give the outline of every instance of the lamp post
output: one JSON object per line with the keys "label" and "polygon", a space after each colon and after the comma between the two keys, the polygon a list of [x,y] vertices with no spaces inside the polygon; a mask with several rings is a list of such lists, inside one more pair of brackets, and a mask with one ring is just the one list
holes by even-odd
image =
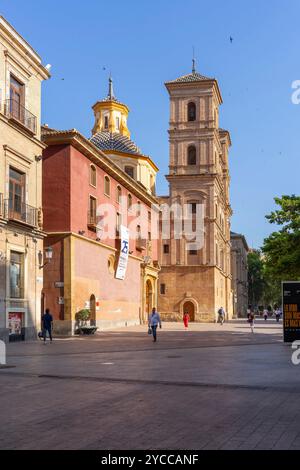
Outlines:
{"label": "lamp post", "polygon": [[39,251],[38,255],[39,263],[39,269],[45,268],[44,267],[44,266],[50,263],[53,257],[53,249],[50,245],[49,247],[45,248],[45,257],[47,261],[46,260],[43,264],[43,255],[42,251]]}

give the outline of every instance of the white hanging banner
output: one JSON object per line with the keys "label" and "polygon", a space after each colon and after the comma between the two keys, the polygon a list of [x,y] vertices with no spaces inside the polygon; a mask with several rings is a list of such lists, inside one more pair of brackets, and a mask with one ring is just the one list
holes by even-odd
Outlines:
{"label": "white hanging banner", "polygon": [[116,273],[116,279],[123,280],[125,279],[128,261],[129,247],[129,232],[128,228],[122,225],[120,226],[121,246],[120,253],[119,257],[117,270]]}

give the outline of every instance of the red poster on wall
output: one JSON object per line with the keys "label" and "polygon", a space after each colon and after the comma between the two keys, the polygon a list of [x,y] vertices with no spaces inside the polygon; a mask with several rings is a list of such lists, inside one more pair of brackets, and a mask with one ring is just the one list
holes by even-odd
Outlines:
{"label": "red poster on wall", "polygon": [[22,323],[23,313],[15,312],[9,312],[8,316],[8,320],[9,334],[12,335],[21,335],[22,331]]}

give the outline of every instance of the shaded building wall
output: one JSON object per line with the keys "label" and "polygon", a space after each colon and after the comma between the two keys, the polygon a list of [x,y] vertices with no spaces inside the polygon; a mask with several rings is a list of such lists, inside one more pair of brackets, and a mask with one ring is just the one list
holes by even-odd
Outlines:
{"label": "shaded building wall", "polygon": [[70,213],[71,191],[70,168],[70,146],[66,145],[58,145],[56,146],[50,146],[45,149],[43,153],[43,200],[44,230],[47,232],[59,232],[70,231],[71,227]]}

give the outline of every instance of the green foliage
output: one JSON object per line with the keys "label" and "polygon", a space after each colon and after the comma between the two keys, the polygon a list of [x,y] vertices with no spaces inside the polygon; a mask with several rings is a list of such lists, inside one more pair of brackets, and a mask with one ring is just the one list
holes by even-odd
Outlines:
{"label": "green foliage", "polygon": [[281,280],[299,280],[300,276],[300,197],[293,195],[291,196],[282,196],[282,198],[275,198],[275,202],[279,207],[279,209],[266,216],[270,223],[282,226],[280,230],[272,233],[269,237],[264,240],[263,251],[265,258],[266,271],[271,280],[278,285]]}
{"label": "green foliage", "polygon": [[257,306],[260,302],[262,298],[264,289],[264,279],[263,274],[264,268],[263,261],[261,257],[261,254],[259,250],[252,252],[248,254],[248,274],[249,296],[249,303],[253,306]]}
{"label": "green foliage", "polygon": [[266,216],[267,220],[272,224],[276,224],[279,230],[273,232],[270,236],[265,239],[261,252],[257,251],[249,254],[248,260],[249,270],[249,302],[255,305],[259,304],[275,308],[276,306],[281,304],[281,281],[286,280],[300,280],[300,197],[293,195],[291,196],[283,196],[274,200],[279,208]]}
{"label": "green foliage", "polygon": [[78,311],[75,316],[76,320],[82,322],[87,322],[90,318],[90,310],[88,309],[83,309],[79,311]]}

